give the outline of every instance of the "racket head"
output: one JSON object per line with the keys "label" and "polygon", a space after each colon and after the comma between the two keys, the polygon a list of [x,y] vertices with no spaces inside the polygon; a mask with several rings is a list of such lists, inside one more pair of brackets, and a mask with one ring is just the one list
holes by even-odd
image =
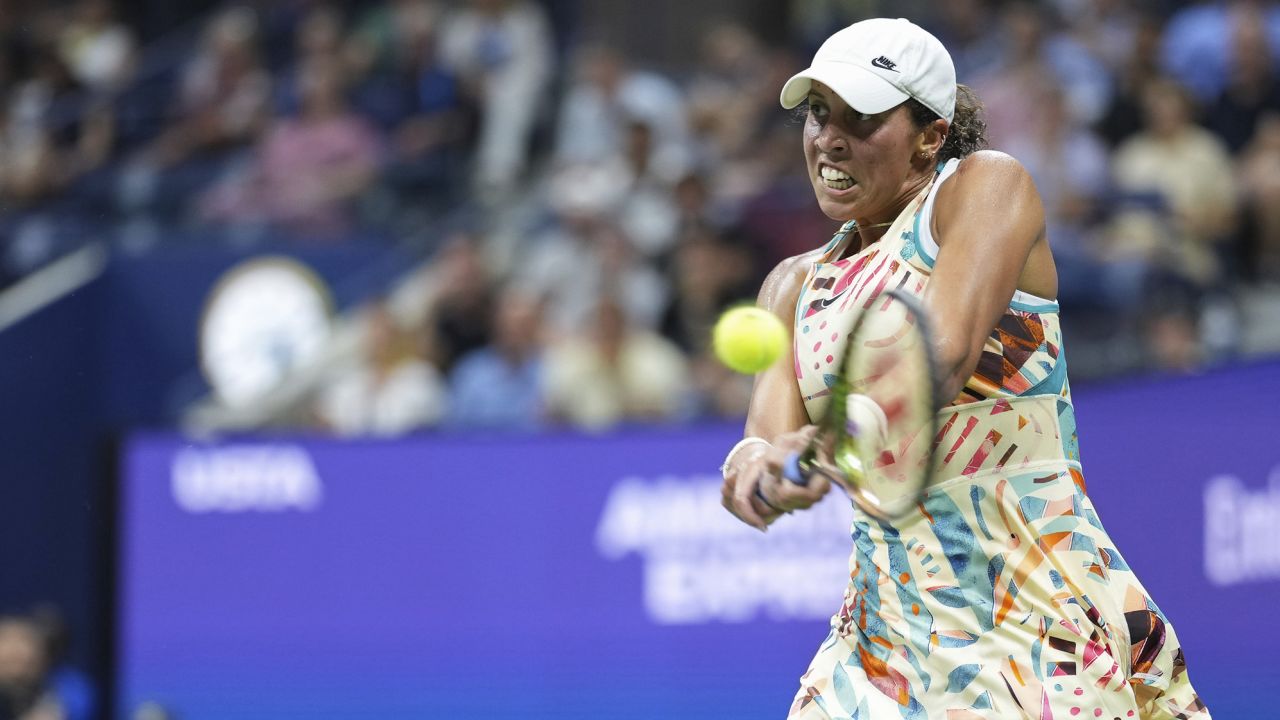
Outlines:
{"label": "racket head", "polygon": [[854,503],[866,514],[881,520],[897,520],[914,510],[932,478],[937,444],[940,379],[934,355],[932,330],[922,303],[914,296],[897,289],[881,293],[866,306],[851,330],[839,370],[831,389],[832,397],[807,464],[844,486]]}

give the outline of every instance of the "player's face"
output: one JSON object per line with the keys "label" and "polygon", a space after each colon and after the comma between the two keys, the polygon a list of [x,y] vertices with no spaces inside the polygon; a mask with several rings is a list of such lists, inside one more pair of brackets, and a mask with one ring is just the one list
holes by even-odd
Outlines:
{"label": "player's face", "polygon": [[808,111],[804,128],[804,151],[809,174],[820,208],[830,218],[843,221],[857,218],[861,224],[891,220],[915,193],[922,179],[928,177],[912,158],[922,135],[904,104],[873,116],[858,112],[825,85],[815,82],[808,98]]}

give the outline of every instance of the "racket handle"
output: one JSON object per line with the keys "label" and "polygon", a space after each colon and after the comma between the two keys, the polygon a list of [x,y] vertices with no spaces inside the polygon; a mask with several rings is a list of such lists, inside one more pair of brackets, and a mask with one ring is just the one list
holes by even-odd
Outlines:
{"label": "racket handle", "polygon": [[795,484],[800,485],[807,485],[808,481],[808,477],[801,466],[801,453],[797,452],[792,452],[787,455],[783,465],[783,477]]}

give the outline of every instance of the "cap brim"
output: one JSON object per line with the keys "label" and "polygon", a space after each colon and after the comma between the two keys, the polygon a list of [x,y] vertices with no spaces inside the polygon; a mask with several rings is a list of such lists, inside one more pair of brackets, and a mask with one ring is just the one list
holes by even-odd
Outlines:
{"label": "cap brim", "polygon": [[909,95],[875,73],[859,66],[841,62],[816,62],[807,69],[793,76],[784,84],[780,97],[781,105],[789,110],[801,104],[809,94],[814,81],[824,83],[840,96],[842,100],[856,111],[869,114],[879,113],[890,109],[909,99]]}

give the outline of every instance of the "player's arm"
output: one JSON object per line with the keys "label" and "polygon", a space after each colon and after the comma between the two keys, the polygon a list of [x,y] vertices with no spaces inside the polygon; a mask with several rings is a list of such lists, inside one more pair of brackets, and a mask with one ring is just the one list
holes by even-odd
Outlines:
{"label": "player's arm", "polygon": [[[783,355],[767,369],[756,375],[746,422],[745,435],[759,437],[770,440],[781,434],[797,430],[809,422],[794,370],[794,343],[789,341]],[[786,259],[773,269],[763,283],[757,299],[757,305],[772,312],[789,331],[794,328],[796,307],[810,261],[808,254]]]}
{"label": "player's arm", "polygon": [[[794,372],[793,343],[788,343],[786,350],[778,361],[756,376],[746,423],[745,435],[765,440],[743,446],[726,459],[722,500],[725,507],[746,523],[762,529],[779,516],[781,510],[809,507],[830,489],[825,482],[811,483],[812,487],[785,487],[775,476],[786,453],[804,448],[813,432]],[[807,272],[814,258],[812,253],[783,260],[767,277],[757,299],[757,305],[774,313],[788,329],[794,327],[796,307]],[[771,480],[775,507],[766,506],[755,493],[762,483]]]}
{"label": "player's arm", "polygon": [[940,246],[925,298],[935,332],[935,344],[942,387],[940,402],[951,402],[975,370],[985,343],[1021,282],[1052,297],[1056,292],[1056,277],[1047,245],[1043,206],[1031,177],[1019,162],[1004,153],[983,151],[964,159],[954,177],[938,191],[933,219],[934,234]]}

